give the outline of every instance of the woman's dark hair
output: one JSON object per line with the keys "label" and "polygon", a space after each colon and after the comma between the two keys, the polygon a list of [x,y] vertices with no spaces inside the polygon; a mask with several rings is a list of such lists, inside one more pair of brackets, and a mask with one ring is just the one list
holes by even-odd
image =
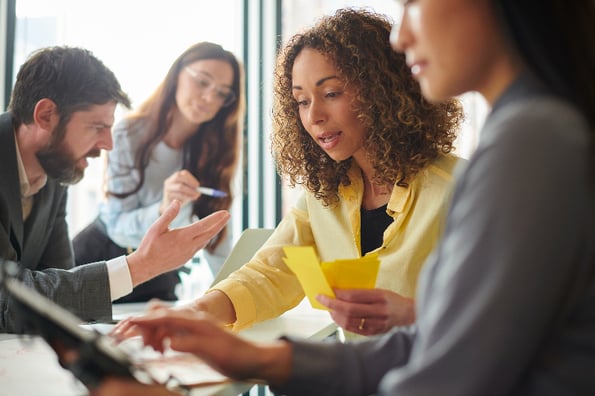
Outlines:
{"label": "woman's dark hair", "polygon": [[457,100],[449,100],[439,104],[432,104],[423,98],[419,85],[413,78],[403,55],[392,50],[389,40],[392,23],[387,17],[361,9],[346,8],[338,11],[333,15],[322,18],[314,27],[290,39],[279,56],[275,73],[273,115],[272,149],[279,173],[287,177],[290,185],[301,184],[326,205],[337,203],[339,186],[350,184],[346,173],[351,165],[351,159],[336,163],[317,145],[305,129],[300,119],[298,105],[292,95],[292,70],[296,58],[304,48],[317,50],[333,63],[340,77],[354,93],[357,116],[366,129],[365,150],[375,170],[374,181],[383,184],[396,184],[406,187],[414,176],[440,155],[451,152],[458,128],[463,118],[462,108]]}
{"label": "woman's dark hair", "polygon": [[526,65],[549,87],[558,95],[568,100],[578,107],[587,119],[593,130],[595,126],[595,1],[589,0],[494,0],[494,4],[511,42]]}
{"label": "woman's dark hair", "polygon": [[[184,144],[183,168],[189,170],[203,185],[215,188],[228,193],[226,198],[214,198],[203,194],[193,205],[193,213],[200,218],[207,216],[215,211],[230,208],[232,201],[232,181],[238,160],[245,105],[242,67],[234,55],[217,44],[206,42],[200,42],[188,48],[174,61],[165,78],[151,96],[126,118],[128,133],[141,133],[145,136],[135,159],[134,168],[139,172],[139,181],[135,188],[125,193],[107,192],[112,196],[124,198],[137,192],[145,182],[145,171],[155,147],[163,138],[171,125],[179,74],[190,64],[200,60],[220,60],[228,63],[233,69],[233,80],[231,88],[237,99],[229,105],[221,108],[213,119],[200,125],[196,132]],[[207,250],[211,252],[224,240],[227,230],[225,229],[207,245]]]}
{"label": "woman's dark hair", "polygon": [[575,105],[589,123],[591,135],[590,144],[590,171],[593,182],[591,186],[595,195],[595,0],[494,0],[494,6],[510,42],[529,69],[557,95]]}

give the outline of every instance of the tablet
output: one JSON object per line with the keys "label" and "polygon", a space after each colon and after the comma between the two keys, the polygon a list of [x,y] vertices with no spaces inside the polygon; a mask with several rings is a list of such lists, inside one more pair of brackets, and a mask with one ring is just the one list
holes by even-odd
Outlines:
{"label": "tablet", "polygon": [[[148,373],[132,364],[132,360],[127,353],[120,349],[112,338],[93,330],[81,327],[82,320],[73,314],[31,288],[14,278],[4,278],[3,285],[14,301],[20,327],[24,334],[40,335],[58,354],[61,365],[72,372],[87,387],[92,388],[100,383],[105,376],[119,376],[138,380],[145,383],[153,383]],[[66,362],[62,359],[61,353],[64,349],[75,352],[75,357]]]}

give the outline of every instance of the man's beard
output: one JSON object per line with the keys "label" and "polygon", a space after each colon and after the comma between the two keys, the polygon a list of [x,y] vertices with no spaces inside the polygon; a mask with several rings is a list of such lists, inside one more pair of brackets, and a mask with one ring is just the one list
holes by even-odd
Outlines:
{"label": "man's beard", "polygon": [[[42,167],[49,177],[56,180],[62,184],[75,184],[81,180],[84,175],[84,168],[77,167],[77,163],[80,158],[74,158],[64,141],[65,135],[65,127],[59,124],[52,133],[52,139],[48,146],[37,152],[36,155]],[[95,149],[88,152],[84,157],[98,157],[101,150]]]}

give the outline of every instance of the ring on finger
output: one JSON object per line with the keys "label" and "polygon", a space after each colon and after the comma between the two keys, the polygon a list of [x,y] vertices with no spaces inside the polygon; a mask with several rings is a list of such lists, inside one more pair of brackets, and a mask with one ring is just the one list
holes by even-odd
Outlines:
{"label": "ring on finger", "polygon": [[366,319],[362,317],[359,323],[358,329],[360,330],[364,330],[365,326],[365,323]]}

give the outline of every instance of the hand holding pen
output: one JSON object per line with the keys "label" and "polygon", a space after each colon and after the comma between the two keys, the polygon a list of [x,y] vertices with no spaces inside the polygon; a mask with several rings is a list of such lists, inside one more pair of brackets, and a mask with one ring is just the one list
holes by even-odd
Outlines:
{"label": "hand holding pen", "polygon": [[223,191],[207,187],[198,186],[196,190],[202,194],[210,196],[220,198],[228,196],[226,195],[228,194]]}
{"label": "hand holding pen", "polygon": [[163,213],[163,210],[168,207],[172,200],[178,200],[181,204],[183,206],[196,200],[199,196],[199,194],[204,194],[212,197],[219,198],[228,196],[225,192],[208,187],[200,186],[200,182],[188,171],[184,169],[174,173],[164,181],[163,195],[159,213]]}

